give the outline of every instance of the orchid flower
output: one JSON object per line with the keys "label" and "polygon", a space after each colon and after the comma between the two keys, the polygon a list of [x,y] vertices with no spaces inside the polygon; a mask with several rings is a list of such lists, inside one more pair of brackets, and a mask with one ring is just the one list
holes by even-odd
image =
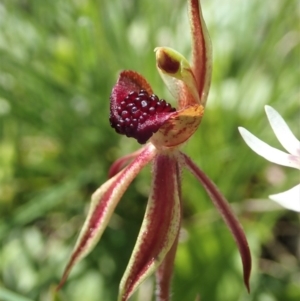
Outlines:
{"label": "orchid flower", "polygon": [[152,163],[152,184],[145,214],[134,249],[119,287],[119,301],[126,301],[147,277],[156,272],[157,294],[157,301],[169,300],[170,285],[173,266],[181,223],[182,210],[181,187],[181,177],[182,169],[186,168],[192,173],[205,189],[232,233],[240,252],[244,270],[244,282],[249,291],[249,281],[251,266],[251,257],[247,241],[241,226],[232,212],[229,205],[215,185],[202,170],[198,168],[190,158],[180,150],[181,146],[192,136],[200,124],[204,111],[211,79],[211,45],[198,0],[189,0],[189,11],[192,39],[192,50],[193,60],[191,65],[181,54],[169,48],[159,47],[155,49],[158,72],[177,101],[178,105],[176,109],[164,100],[157,97],[153,92],[151,87],[144,77],[136,72],[128,70],[121,72],[117,82],[113,88],[110,99],[110,123],[117,133],[135,138],[140,144],[144,144],[140,150],[119,159],[111,166],[109,173],[109,180],[101,186],[92,196],[92,200],[89,212],[58,288],[64,284],[73,266],[91,251],[102,235],[119,201],[130,184],[146,164]]}
{"label": "orchid flower", "polygon": [[[269,161],[277,164],[294,168],[300,169],[300,142],[294,135],[282,117],[276,110],[269,106],[265,106],[265,110],[271,126],[278,140],[287,151],[288,153],[282,151],[272,147],[259,139],[242,127],[239,127],[239,131],[247,145],[255,152]],[[270,199],[278,203],[285,208],[295,211],[300,212],[300,184],[284,192],[269,196]]]}

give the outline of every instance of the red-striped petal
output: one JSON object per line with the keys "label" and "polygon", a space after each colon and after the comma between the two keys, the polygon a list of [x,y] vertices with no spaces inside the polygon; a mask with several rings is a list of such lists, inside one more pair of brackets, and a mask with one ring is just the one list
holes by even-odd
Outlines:
{"label": "red-striped petal", "polygon": [[179,230],[181,217],[181,212],[179,191],[179,168],[177,160],[177,156],[170,154],[158,154],[153,161],[153,173],[152,190],[149,199],[145,215],[137,241],[125,273],[121,281],[119,293],[119,301],[126,301],[133,293],[142,281],[154,272],[162,262],[174,243],[176,239]]}
{"label": "red-striped petal", "polygon": [[129,185],[132,181],[145,165],[146,165],[152,160],[156,153],[156,149],[150,144],[136,157],[134,161],[119,173],[102,185],[93,195],[91,204],[88,215],[81,231],[78,239],[69,261],[57,289],[60,289],[66,280],[73,266],[91,251],[99,240],[105,229],[116,206]]}
{"label": "red-striped petal", "polygon": [[196,178],[202,185],[210,197],[213,203],[216,207],[220,213],[223,219],[229,228],[238,246],[242,261],[243,265],[244,275],[244,282],[249,292],[250,290],[249,280],[251,271],[251,256],[249,248],[248,243],[243,230],[239,222],[236,217],[233,213],[228,203],[222,194],[221,194],[216,186],[205,174],[189,157],[182,153],[180,153],[183,161],[188,169]]}
{"label": "red-striped petal", "polygon": [[[167,254],[161,265],[159,267],[156,272],[156,301],[168,301],[170,297],[171,286],[171,282],[173,271],[175,258],[178,245],[179,235],[180,231],[180,227],[179,226],[177,236],[173,244],[173,245]],[[178,178],[181,179],[181,170],[177,168]],[[181,185],[179,185],[179,197],[181,198]],[[180,204],[182,201],[180,198]]]}

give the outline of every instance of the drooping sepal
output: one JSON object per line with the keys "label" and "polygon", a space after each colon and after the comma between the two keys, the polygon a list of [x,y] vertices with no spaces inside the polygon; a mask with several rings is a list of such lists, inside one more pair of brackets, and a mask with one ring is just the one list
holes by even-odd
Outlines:
{"label": "drooping sepal", "polygon": [[89,253],[94,247],[100,239],[106,227],[115,208],[128,186],[145,165],[149,163],[156,154],[156,149],[149,143],[144,149],[129,165],[101,186],[92,196],[92,201],[90,207],[89,212],[79,236],[76,244],[57,289],[57,290],[61,288],[66,280],[73,266]]}
{"label": "drooping sepal", "polygon": [[158,266],[162,263],[166,255],[174,244],[180,227],[181,213],[179,190],[178,162],[172,154],[158,154],[153,161],[153,178],[151,191],[145,215],[137,241],[125,273],[121,281],[119,292],[119,301],[126,301],[130,297],[140,284],[144,280],[156,270]]}
{"label": "drooping sepal", "polygon": [[247,240],[243,230],[240,224],[223,195],[221,194],[216,186],[200,168],[187,156],[183,153],[179,153],[181,154],[182,161],[187,168],[196,178],[200,182],[204,188],[223,219],[231,232],[234,238],[239,250],[242,261],[244,274],[244,281],[249,293],[250,291],[250,286],[249,281],[251,270],[251,255]]}

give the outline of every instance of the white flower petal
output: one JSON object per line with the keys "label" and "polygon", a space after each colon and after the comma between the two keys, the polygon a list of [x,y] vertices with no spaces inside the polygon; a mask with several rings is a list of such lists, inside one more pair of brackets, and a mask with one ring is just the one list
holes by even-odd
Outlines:
{"label": "white flower petal", "polygon": [[282,151],[272,147],[256,137],[247,130],[245,128],[239,127],[239,131],[244,140],[249,147],[255,152],[269,161],[280,165],[291,167],[295,168],[300,169],[300,161],[298,157],[288,154]]}
{"label": "white flower petal", "polygon": [[300,155],[300,142],[295,136],[292,132],[287,124],[280,114],[273,108],[269,106],[265,105],[265,110],[271,126],[277,138],[284,148],[291,154],[299,157]]}
{"label": "white flower petal", "polygon": [[287,191],[274,195],[270,195],[269,198],[274,201],[278,203],[282,206],[288,209],[295,211],[300,212],[300,184],[296,186]]}

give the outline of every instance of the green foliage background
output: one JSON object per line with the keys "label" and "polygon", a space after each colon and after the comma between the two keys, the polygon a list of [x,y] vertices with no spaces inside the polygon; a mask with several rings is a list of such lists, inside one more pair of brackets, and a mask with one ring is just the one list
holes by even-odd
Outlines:
{"label": "green foliage background", "polygon": [[[109,166],[118,157],[137,149],[139,145],[134,141],[115,134],[108,122],[110,92],[121,69],[133,69],[143,74],[161,98],[171,99],[156,70],[153,49],[157,46],[170,46],[190,57],[190,40],[186,1],[182,0],[153,1],[107,0],[1,0],[0,5],[0,274],[0,301],[51,301],[51,287],[57,284],[85,217],[91,193],[106,179]],[[205,116],[198,131],[184,149],[216,183],[235,209],[248,237],[254,261],[251,283],[252,290],[250,296],[245,290],[242,279],[242,267],[237,249],[229,232],[201,187],[188,173],[184,173],[183,187],[184,207],[183,233],[177,254],[172,297],[174,301],[194,301],[198,293],[203,301],[292,301],[300,299],[300,241],[299,215],[285,210],[268,200],[267,196],[290,188],[299,182],[299,172],[271,164],[255,154],[245,145],[236,128],[241,125],[272,145],[281,148],[270,127],[264,112],[264,104],[270,104],[280,112],[296,135],[300,138],[299,121],[300,42],[299,28],[300,6],[298,0],[225,0],[203,0],[202,5],[214,48],[213,80]],[[116,301],[118,284],[130,256],[143,216],[149,190],[150,172],[148,167],[136,180],[122,199],[101,241],[92,253],[75,268],[62,292],[61,300],[82,301]],[[153,279],[149,279],[131,300],[152,301]]]}

